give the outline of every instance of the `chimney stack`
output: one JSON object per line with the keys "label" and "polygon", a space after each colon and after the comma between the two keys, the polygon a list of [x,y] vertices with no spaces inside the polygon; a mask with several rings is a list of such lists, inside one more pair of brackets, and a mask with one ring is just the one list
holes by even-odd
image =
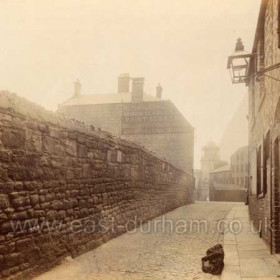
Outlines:
{"label": "chimney stack", "polygon": [[163,89],[161,85],[160,86],[160,82],[156,88],[156,97],[160,99],[162,98],[162,91]]}
{"label": "chimney stack", "polygon": [[144,78],[142,77],[138,77],[140,78],[132,78],[132,97],[131,101],[132,103],[136,103],[143,102],[144,86]]}
{"label": "chimney stack", "polygon": [[126,93],[130,91],[130,78],[128,73],[123,73],[122,75],[121,73],[118,79],[118,93]]}
{"label": "chimney stack", "polygon": [[74,97],[79,97],[81,94],[81,84],[79,80],[77,79],[75,83],[74,81]]}

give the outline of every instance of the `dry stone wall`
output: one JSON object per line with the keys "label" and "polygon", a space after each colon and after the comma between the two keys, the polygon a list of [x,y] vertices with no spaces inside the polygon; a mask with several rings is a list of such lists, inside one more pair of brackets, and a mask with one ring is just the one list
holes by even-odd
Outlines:
{"label": "dry stone wall", "polygon": [[94,248],[145,221],[190,202],[193,181],[191,176],[175,168],[168,163],[157,158],[151,153],[129,141],[114,137],[109,134],[74,121],[66,120],[13,94],[6,92],[0,92],[0,279],[27,279],[54,266],[67,256],[75,256]]}

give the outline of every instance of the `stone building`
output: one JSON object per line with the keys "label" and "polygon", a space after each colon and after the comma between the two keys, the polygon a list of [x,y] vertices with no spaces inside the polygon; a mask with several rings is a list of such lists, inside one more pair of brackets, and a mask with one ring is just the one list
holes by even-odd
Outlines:
{"label": "stone building", "polygon": [[202,183],[203,185],[207,185],[209,183],[210,175],[211,172],[220,167],[227,165],[227,162],[223,161],[220,159],[219,148],[214,142],[210,142],[205,146],[203,147],[202,151],[203,151],[201,159],[201,172],[202,179],[201,177]]}
{"label": "stone building", "polygon": [[81,95],[81,85],[77,80],[73,96],[68,100],[59,106],[59,111],[65,114],[67,117],[79,120],[87,124],[138,143],[154,152],[178,168],[187,172],[193,174],[194,148],[194,129],[188,121],[183,116],[170,100],[162,100],[162,92],[163,88],[159,84],[156,88],[156,92],[155,96],[144,93],[144,78],[132,78],[127,74],[121,74],[118,79],[118,92],[109,94]]}
{"label": "stone building", "polygon": [[197,201],[206,201],[209,196],[209,189],[207,185],[203,184],[202,183],[202,173],[201,169],[195,169],[194,172],[195,183],[194,188],[193,195],[193,199]]}
{"label": "stone building", "polygon": [[[280,0],[262,0],[253,47],[249,65],[247,83],[249,91],[249,144],[250,176],[249,207],[250,215],[263,238],[270,246],[272,253],[280,253],[280,212],[279,161],[280,117],[280,84],[279,80],[280,74],[280,35],[279,31],[280,23]],[[268,226],[269,222],[272,222],[272,226]]]}
{"label": "stone building", "polygon": [[211,186],[211,183],[220,184],[230,184],[232,180],[231,177],[231,170],[229,165],[227,163],[227,165],[220,167],[211,172],[210,173],[209,181]]}
{"label": "stone building", "polygon": [[200,170],[196,170],[194,174],[195,180],[194,200],[205,200],[209,199],[209,191],[210,173],[216,169],[223,166],[227,165],[227,162],[221,160],[220,157],[219,152],[219,148],[214,142],[210,142],[205,146],[203,147],[202,151],[201,164],[201,168]]}
{"label": "stone building", "polygon": [[233,184],[238,185],[241,187],[248,189],[248,185],[249,181],[248,182],[249,174],[248,151],[248,146],[244,147],[242,147],[237,150],[231,157],[230,163],[231,175],[231,179]]}

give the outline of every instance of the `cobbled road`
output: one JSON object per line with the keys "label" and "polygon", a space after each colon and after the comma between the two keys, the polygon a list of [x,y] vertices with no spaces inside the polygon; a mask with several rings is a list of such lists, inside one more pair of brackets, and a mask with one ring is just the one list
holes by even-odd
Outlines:
{"label": "cobbled road", "polygon": [[138,228],[135,232],[127,233],[110,241],[95,249],[72,260],[71,259],[60,265],[48,272],[36,278],[36,280],[126,280],[154,279],[156,280],[169,279],[174,279],[178,280],[183,279],[219,279],[219,276],[214,276],[201,272],[201,259],[205,254],[207,249],[217,243],[222,241],[222,236],[217,229],[219,223],[233,207],[239,203],[212,202],[197,202],[197,203],[181,207],[162,216]]}

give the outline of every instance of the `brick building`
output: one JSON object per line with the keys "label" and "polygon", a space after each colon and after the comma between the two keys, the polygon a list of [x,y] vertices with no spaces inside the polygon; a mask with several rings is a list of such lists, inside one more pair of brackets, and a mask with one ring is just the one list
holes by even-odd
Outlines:
{"label": "brick building", "polygon": [[[272,253],[280,253],[280,221],[279,217],[280,211],[279,165],[280,113],[280,84],[279,80],[280,74],[279,64],[280,60],[280,35],[279,31],[280,23],[280,0],[262,0],[257,26],[254,43],[247,76],[247,84],[249,88],[249,143],[250,177],[249,210],[256,227],[260,229],[260,234],[270,247]],[[272,222],[272,227],[268,226],[268,222]]]}
{"label": "brick building", "polygon": [[244,147],[242,147],[237,150],[231,157],[230,163],[231,175],[231,182],[236,185],[238,185],[241,187],[248,189],[249,168],[248,157],[248,146]]}
{"label": "brick building", "polygon": [[[93,126],[138,143],[143,146],[149,149],[175,166],[180,169],[193,174],[194,142],[194,129],[178,110],[171,101],[162,99],[162,88],[159,84],[156,88],[156,95],[154,96],[144,93],[144,78],[130,78],[129,74],[121,74],[118,79],[118,92],[109,94],[81,95],[81,84],[77,81],[75,85],[74,95],[68,100],[59,106],[59,111],[63,113],[70,118],[76,119],[85,123]],[[132,87],[130,85],[132,79]]]}

